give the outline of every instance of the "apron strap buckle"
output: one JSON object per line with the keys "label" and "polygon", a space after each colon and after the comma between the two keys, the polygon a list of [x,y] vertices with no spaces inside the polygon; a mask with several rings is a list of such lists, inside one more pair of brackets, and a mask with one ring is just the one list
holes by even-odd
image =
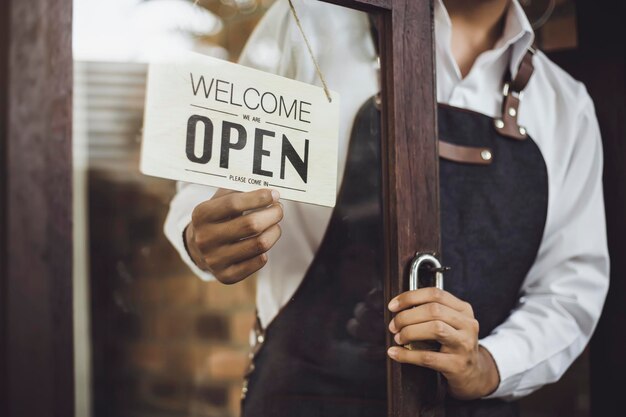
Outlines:
{"label": "apron strap buckle", "polygon": [[535,47],[530,47],[523,58],[519,67],[515,78],[511,80],[511,77],[507,70],[506,81],[504,84],[502,93],[503,97],[501,117],[494,120],[494,128],[503,136],[518,140],[523,140],[527,139],[528,135],[526,128],[519,125],[518,120],[519,107],[523,95],[523,91],[526,87],[534,71],[534,67],[532,61],[536,51]]}

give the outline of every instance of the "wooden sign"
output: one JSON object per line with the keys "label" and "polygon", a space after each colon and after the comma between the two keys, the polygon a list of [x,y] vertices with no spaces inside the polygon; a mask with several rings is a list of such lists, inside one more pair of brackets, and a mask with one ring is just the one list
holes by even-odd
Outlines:
{"label": "wooden sign", "polygon": [[260,188],[274,188],[280,192],[281,198],[331,207],[335,205],[337,186],[337,160],[339,117],[339,96],[334,92],[330,103],[322,88],[191,52],[174,63],[152,63],[149,68],[141,161],[141,170],[144,174],[242,191],[248,191]]}

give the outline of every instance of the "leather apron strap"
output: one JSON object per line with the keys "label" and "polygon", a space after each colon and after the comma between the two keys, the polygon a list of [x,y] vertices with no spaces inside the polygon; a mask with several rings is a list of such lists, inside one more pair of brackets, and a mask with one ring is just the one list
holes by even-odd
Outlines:
{"label": "leather apron strap", "polygon": [[[503,98],[501,108],[501,117],[494,119],[494,126],[500,135],[514,139],[523,140],[528,137],[526,129],[518,124],[518,117],[520,104],[523,93],[534,71],[533,58],[537,51],[534,43],[526,52],[520,63],[515,78],[511,79],[510,70],[505,71],[503,85]],[[494,155],[492,149],[481,147],[460,146],[448,142],[439,138],[439,156],[444,159],[456,162],[481,165],[488,165],[492,163]],[[375,17],[369,14],[371,35],[376,53],[379,57],[380,52],[377,40],[379,39]],[[381,102],[380,91],[376,97],[376,105],[380,110]],[[380,59],[378,63],[379,78],[379,89],[380,87]]]}
{"label": "leather apron strap", "polygon": [[494,120],[494,125],[497,131],[503,136],[519,140],[525,140],[528,136],[527,132],[525,127],[520,126],[518,122],[519,108],[523,93],[534,71],[533,61],[533,57],[536,53],[535,47],[531,46],[527,51],[521,61],[515,78],[511,80],[511,74],[507,70],[503,86],[503,98],[501,112],[501,117]]}

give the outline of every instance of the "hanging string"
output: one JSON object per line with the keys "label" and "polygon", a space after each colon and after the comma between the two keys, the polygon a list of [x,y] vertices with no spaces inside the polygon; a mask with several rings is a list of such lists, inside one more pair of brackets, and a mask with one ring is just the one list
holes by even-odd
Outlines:
{"label": "hanging string", "polygon": [[[293,0],[288,0],[291,11],[296,23],[303,38],[307,47],[308,52],[314,64],[317,74],[321,81],[325,93],[329,102],[332,102],[332,98],[327,84],[320,67],[314,55],[312,48],[308,39],[304,31],[300,21],[299,17],[292,1]],[[194,6],[198,5],[200,0],[194,0]]]}
{"label": "hanging string", "polygon": [[323,86],[324,91],[328,99],[329,103],[333,101],[327,84],[320,67],[314,55],[312,48],[308,39],[304,32],[299,18],[296,10],[292,2],[292,0],[288,0],[292,14],[295,20],[301,34],[305,42],[310,56],[313,62],[316,69],[317,74],[319,77]]}

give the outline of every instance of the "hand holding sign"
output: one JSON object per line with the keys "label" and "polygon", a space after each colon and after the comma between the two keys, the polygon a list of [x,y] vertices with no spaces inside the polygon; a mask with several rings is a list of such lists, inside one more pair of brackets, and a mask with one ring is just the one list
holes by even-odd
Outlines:
{"label": "hand holding sign", "polygon": [[222,283],[231,284],[241,281],[263,267],[267,261],[267,253],[280,237],[281,231],[278,223],[283,217],[282,205],[278,201],[278,192],[265,189],[241,193],[220,189],[211,199],[197,206],[192,213],[192,220],[185,232],[185,238],[190,255],[196,264],[202,269],[210,271]]}

